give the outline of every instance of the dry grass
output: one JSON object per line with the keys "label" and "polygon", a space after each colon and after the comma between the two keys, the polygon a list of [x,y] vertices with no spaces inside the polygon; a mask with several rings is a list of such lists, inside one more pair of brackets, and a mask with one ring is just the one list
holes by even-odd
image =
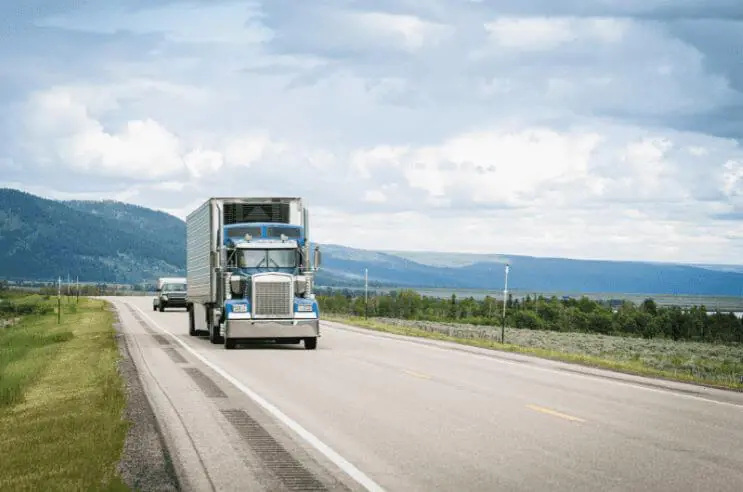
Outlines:
{"label": "dry grass", "polygon": [[122,420],[125,397],[123,383],[117,368],[119,356],[113,330],[113,316],[102,301],[81,298],[79,306],[71,304],[63,305],[62,324],[57,324],[57,314],[26,317],[17,325],[0,332],[0,465],[0,490],[129,490],[118,476],[116,468],[122,451],[128,424]]}
{"label": "dry grass", "polygon": [[649,340],[593,334],[554,332],[507,328],[505,334],[507,344],[500,344],[500,327],[485,328],[466,325],[378,318],[366,320],[362,318],[323,314],[323,318],[377,331],[442,340],[497,350],[527,354],[545,358],[633,374],[694,383],[743,391],[743,346],[718,345],[692,342],[677,342],[666,340]]}

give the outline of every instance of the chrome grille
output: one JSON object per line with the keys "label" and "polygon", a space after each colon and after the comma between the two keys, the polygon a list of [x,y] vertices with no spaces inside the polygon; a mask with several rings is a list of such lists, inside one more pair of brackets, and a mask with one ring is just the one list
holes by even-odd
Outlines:
{"label": "chrome grille", "polygon": [[255,317],[284,318],[291,317],[293,304],[292,299],[291,278],[273,278],[255,282],[253,293],[253,308]]}

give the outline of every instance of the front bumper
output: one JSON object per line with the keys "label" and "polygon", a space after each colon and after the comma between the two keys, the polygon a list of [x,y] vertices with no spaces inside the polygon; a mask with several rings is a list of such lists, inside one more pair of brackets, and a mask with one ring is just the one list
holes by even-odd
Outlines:
{"label": "front bumper", "polygon": [[319,319],[274,320],[244,319],[237,320],[233,319],[228,319],[225,323],[224,334],[226,338],[233,339],[263,339],[319,337],[319,329]]}
{"label": "front bumper", "polygon": [[160,300],[160,303],[166,306],[171,307],[186,307],[187,303],[185,298],[180,298],[182,299],[176,299]]}

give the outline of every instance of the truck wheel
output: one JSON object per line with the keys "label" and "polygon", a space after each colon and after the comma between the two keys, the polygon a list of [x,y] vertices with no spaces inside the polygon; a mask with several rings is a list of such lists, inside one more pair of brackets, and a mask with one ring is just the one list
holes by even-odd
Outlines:
{"label": "truck wheel", "polygon": [[197,332],[195,328],[195,317],[193,309],[193,307],[187,307],[187,309],[189,316],[189,335],[192,336],[196,336]]}
{"label": "truck wheel", "polygon": [[164,303],[161,302],[159,305],[159,312],[164,312],[165,308],[166,307]]}
{"label": "truck wheel", "polygon": [[158,310],[157,306],[153,303],[153,311],[157,311]]}
{"label": "truck wheel", "polygon": [[236,340],[224,337],[224,346],[226,350],[230,350],[235,349],[236,345]]}
{"label": "truck wheel", "polygon": [[224,343],[224,337],[220,336],[219,331],[220,333],[220,328],[217,324],[217,326],[212,325],[210,329],[209,335],[209,339],[212,344],[219,344]]}
{"label": "truck wheel", "polygon": [[304,343],[305,349],[310,350],[315,350],[317,346],[317,340],[316,336],[311,338],[306,338],[304,339]]}

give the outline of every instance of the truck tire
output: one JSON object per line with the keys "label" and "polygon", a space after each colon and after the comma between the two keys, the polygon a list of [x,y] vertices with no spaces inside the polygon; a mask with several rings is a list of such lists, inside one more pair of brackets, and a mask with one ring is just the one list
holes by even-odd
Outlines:
{"label": "truck tire", "polygon": [[224,337],[220,336],[219,331],[221,330],[220,329],[219,325],[214,326],[213,324],[210,328],[209,335],[209,341],[213,344],[220,344],[224,343]]}
{"label": "truck tire", "polygon": [[306,338],[304,339],[304,343],[305,349],[310,350],[315,350],[317,346],[317,337],[312,337],[310,338]]}
{"label": "truck tire", "polygon": [[236,340],[224,337],[224,348],[227,350],[232,350],[236,348]]}
{"label": "truck tire", "polygon": [[193,306],[187,306],[188,315],[189,319],[189,331],[188,331],[190,336],[195,336],[198,334],[195,328],[195,316],[193,308]]}
{"label": "truck tire", "polygon": [[165,305],[163,302],[160,302],[159,305],[159,312],[164,312],[166,306]]}

